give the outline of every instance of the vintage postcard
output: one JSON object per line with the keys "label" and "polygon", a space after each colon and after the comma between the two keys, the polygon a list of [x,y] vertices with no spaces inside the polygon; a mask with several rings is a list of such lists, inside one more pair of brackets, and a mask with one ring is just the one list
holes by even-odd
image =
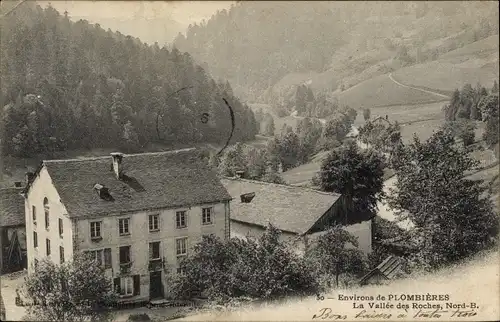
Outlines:
{"label": "vintage postcard", "polygon": [[0,57],[0,321],[500,321],[499,56],[499,1],[65,1],[5,0],[1,2]]}

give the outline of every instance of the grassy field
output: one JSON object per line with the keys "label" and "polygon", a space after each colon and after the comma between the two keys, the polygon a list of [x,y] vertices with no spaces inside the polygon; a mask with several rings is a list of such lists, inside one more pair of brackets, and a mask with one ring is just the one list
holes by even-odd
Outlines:
{"label": "grassy field", "polygon": [[324,153],[319,156],[317,155],[312,161],[294,168],[282,173],[283,178],[287,184],[303,186],[310,186],[312,177],[320,170],[322,161],[327,154],[328,153]]}
{"label": "grassy field", "polygon": [[[396,121],[400,123],[406,123],[434,119],[444,119],[444,115],[442,108],[445,102],[436,102],[427,104],[408,105],[390,106],[374,108],[371,109],[371,118],[373,119],[379,116],[385,117],[387,114],[391,122]],[[362,115],[362,111],[358,109],[358,116],[354,124],[356,126],[361,126],[365,123]]]}
{"label": "grassy field", "polygon": [[382,75],[361,83],[346,90],[338,95],[339,103],[344,104],[356,109],[371,108],[386,106],[421,104],[429,103],[439,101],[444,101],[443,97],[398,85],[390,79],[388,75]]}
{"label": "grassy field", "polygon": [[420,64],[397,70],[393,74],[396,79],[405,84],[430,88],[448,91],[452,91],[456,88],[460,88],[467,83],[471,83],[474,87],[477,82],[488,88],[492,86],[494,80],[498,80],[499,76],[499,71],[498,48],[499,44],[498,35],[495,35],[479,41],[447,53],[443,55],[436,61]]}

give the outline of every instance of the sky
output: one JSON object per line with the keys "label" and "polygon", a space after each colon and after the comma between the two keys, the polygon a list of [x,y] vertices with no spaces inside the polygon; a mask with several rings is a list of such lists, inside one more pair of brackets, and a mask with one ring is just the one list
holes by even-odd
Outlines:
{"label": "sky", "polygon": [[49,3],[58,10],[70,12],[71,16],[81,19],[90,17],[94,19],[101,18],[106,18],[128,19],[141,16],[147,19],[162,17],[163,15],[172,16],[176,20],[187,24],[204,19],[208,19],[214,13],[219,9],[225,8],[229,8],[231,1],[65,1],[58,0],[54,1],[38,1],[43,7]]}
{"label": "sky", "polygon": [[[234,1],[72,1],[56,0],[54,1],[37,1],[37,3],[44,7],[50,4],[62,14],[64,11],[68,11],[72,20],[85,19],[92,23],[99,23],[103,27],[127,33],[134,33],[134,27],[138,28],[136,36],[141,37],[148,31],[144,29],[148,21],[151,22],[151,28],[158,28],[158,22],[163,21],[170,28],[168,36],[171,37],[179,32],[184,32],[188,25],[197,22],[201,22],[203,19],[208,20],[217,10],[228,9]],[[128,27],[123,23],[129,23]],[[133,26],[129,24],[135,24],[138,26]]]}

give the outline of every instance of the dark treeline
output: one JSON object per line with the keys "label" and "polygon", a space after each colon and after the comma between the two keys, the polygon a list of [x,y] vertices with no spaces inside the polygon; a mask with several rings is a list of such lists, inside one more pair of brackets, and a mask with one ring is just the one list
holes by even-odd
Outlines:
{"label": "dark treeline", "polygon": [[234,96],[228,82],[215,83],[190,56],[175,49],[160,48],[157,44],[150,46],[143,43],[138,39],[115,32],[103,30],[98,24],[93,25],[84,20],[71,22],[66,11],[63,16],[50,6],[45,10],[31,2],[25,2],[11,13],[2,18],[1,72],[3,118],[2,130],[3,154],[25,156],[67,149],[114,147],[134,151],[154,142],[169,144],[203,142],[225,143],[231,131],[231,120],[229,111],[222,98],[227,99],[235,114],[236,127],[233,138],[239,141],[251,140],[257,132],[257,124],[251,110]]}
{"label": "dark treeline", "polygon": [[325,118],[333,114],[340,109],[347,107],[343,106],[340,106],[336,98],[332,97],[327,91],[320,91],[314,94],[310,86],[305,84],[301,84],[286,91],[280,94],[271,95],[270,103],[277,108],[275,108],[278,114],[286,115],[295,110],[299,116]]}

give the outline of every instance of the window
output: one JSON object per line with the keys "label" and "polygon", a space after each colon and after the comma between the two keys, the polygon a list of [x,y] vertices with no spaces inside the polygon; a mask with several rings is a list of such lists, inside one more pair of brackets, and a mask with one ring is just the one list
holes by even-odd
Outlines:
{"label": "window", "polygon": [[63,234],[63,221],[60,217],[58,221],[59,223],[59,234],[61,238]]}
{"label": "window", "polygon": [[90,234],[92,239],[96,239],[101,238],[101,228],[102,222],[98,221],[100,222],[91,222],[90,225]]}
{"label": "window", "polygon": [[131,277],[122,277],[120,280],[120,294],[123,295],[133,295],[133,285],[134,287],[133,278]]}
{"label": "window", "polygon": [[114,279],[114,285],[115,289],[120,295],[125,296],[135,296],[140,294],[140,275],[132,275],[134,276],[129,276],[119,277]]}
{"label": "window", "polygon": [[176,252],[177,256],[183,256],[187,254],[187,237],[184,237],[176,239]]}
{"label": "window", "polygon": [[33,240],[34,248],[37,248],[38,246],[38,242],[37,233],[35,230],[33,233]]}
{"label": "window", "polygon": [[38,266],[38,259],[34,259],[34,267],[37,268]]}
{"label": "window", "polygon": [[183,228],[187,227],[186,212],[187,211],[177,211],[176,214],[176,227],[179,228]]}
{"label": "window", "polygon": [[93,257],[100,267],[101,266],[103,265],[103,250],[96,250],[91,252],[93,256]]}
{"label": "window", "polygon": [[153,243],[149,243],[149,259],[152,260],[160,259],[160,242],[151,242]]}
{"label": "window", "polygon": [[32,206],[32,216],[33,224],[36,225],[36,207],[34,206]]}
{"label": "window", "polygon": [[149,231],[158,231],[159,229],[159,215],[157,214],[153,215],[149,215]]}
{"label": "window", "polygon": [[44,208],[45,220],[45,228],[48,229],[49,229],[50,222],[49,221],[49,208],[48,199],[46,198],[44,198],[43,204]]}
{"label": "window", "polygon": [[202,224],[204,225],[208,225],[213,224],[213,212],[211,207],[209,208],[202,208]]}
{"label": "window", "polygon": [[46,252],[47,256],[50,256],[51,252],[50,241],[49,239],[46,239]]}
{"label": "window", "polygon": [[64,254],[64,247],[60,246],[59,248],[60,256],[60,262],[61,264],[64,263],[65,259]]}
{"label": "window", "polygon": [[111,248],[104,248],[106,249],[96,250],[90,251],[92,258],[94,258],[95,259],[99,266],[104,266],[104,268],[110,268],[112,267],[111,254]]}
{"label": "window", "polygon": [[181,275],[185,273],[185,271],[184,267],[178,267],[177,270],[177,274]]}
{"label": "window", "polygon": [[124,219],[119,219],[119,234],[122,235],[126,235],[130,234],[129,229],[129,218],[122,218]]}
{"label": "window", "polygon": [[119,248],[120,264],[125,264],[130,263],[130,246],[123,246]]}

